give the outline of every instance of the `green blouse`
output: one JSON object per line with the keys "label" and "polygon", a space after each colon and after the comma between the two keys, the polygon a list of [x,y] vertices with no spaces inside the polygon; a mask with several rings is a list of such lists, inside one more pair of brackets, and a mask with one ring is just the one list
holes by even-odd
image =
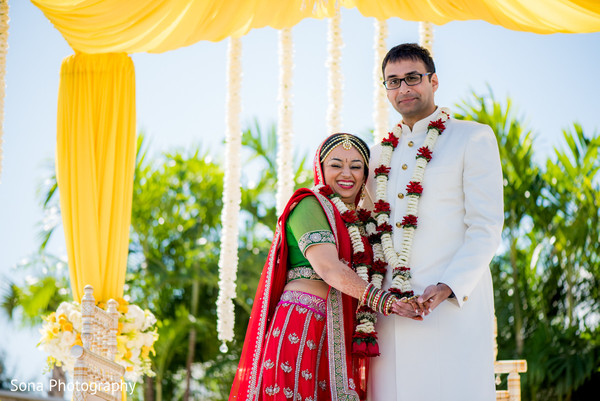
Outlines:
{"label": "green blouse", "polygon": [[332,232],[326,216],[318,200],[313,196],[307,196],[301,200],[291,212],[286,222],[286,238],[288,246],[288,258],[289,262],[288,281],[300,278],[322,280],[314,271],[305,256],[306,250],[311,246],[316,244],[327,243],[335,244],[335,238]]}

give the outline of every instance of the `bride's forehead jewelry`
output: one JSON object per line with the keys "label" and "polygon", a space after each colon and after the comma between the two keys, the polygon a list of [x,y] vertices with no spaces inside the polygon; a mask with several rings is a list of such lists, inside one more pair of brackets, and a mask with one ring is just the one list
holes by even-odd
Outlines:
{"label": "bride's forehead jewelry", "polygon": [[342,147],[346,150],[350,150],[353,146],[350,140],[348,135],[344,134],[343,137],[342,143]]}
{"label": "bride's forehead jewelry", "polygon": [[369,156],[369,152],[365,145],[356,137],[352,135],[346,134],[340,134],[333,137],[324,144],[321,150],[320,162],[323,162],[332,151],[337,147],[341,145],[345,150],[349,150],[355,147],[363,158],[364,162],[368,167]]}

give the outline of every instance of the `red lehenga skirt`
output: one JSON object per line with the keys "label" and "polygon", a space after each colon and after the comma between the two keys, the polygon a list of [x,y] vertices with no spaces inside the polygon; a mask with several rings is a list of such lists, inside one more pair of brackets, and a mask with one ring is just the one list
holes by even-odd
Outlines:
{"label": "red lehenga skirt", "polygon": [[267,336],[260,376],[260,393],[259,400],[327,401],[331,399],[329,384],[326,323],[326,300],[311,294],[298,291],[284,291],[276,308]]}

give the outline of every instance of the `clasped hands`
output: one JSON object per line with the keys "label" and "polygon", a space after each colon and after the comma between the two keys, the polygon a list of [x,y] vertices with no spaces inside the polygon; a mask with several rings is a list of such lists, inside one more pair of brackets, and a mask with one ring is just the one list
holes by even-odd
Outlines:
{"label": "clasped hands", "polygon": [[435,309],[438,305],[452,294],[452,290],[446,284],[438,283],[439,284],[427,286],[422,294],[414,296],[410,298],[402,298],[393,303],[391,308],[393,313],[400,316],[420,321]]}

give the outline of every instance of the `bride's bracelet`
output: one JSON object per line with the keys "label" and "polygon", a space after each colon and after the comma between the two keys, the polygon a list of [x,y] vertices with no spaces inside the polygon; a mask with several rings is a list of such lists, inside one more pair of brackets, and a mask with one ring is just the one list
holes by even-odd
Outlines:
{"label": "bride's bracelet", "polygon": [[392,313],[391,308],[396,298],[392,293],[377,288],[370,282],[365,289],[361,297],[360,302],[360,306],[365,305],[374,311],[381,313],[386,316]]}

